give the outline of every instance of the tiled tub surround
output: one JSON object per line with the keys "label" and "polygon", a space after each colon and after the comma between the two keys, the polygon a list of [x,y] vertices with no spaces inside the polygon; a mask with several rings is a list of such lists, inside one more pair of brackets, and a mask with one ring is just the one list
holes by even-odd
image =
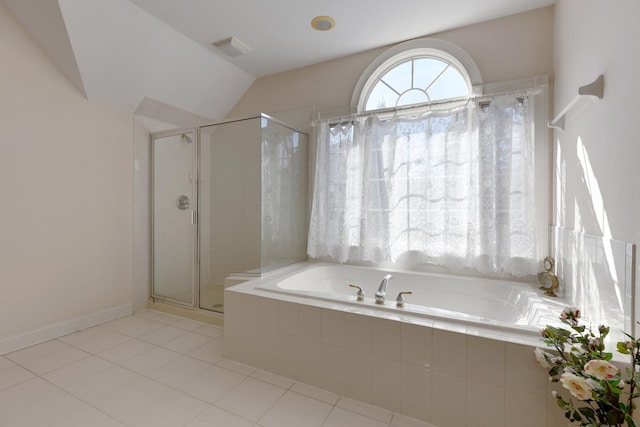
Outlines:
{"label": "tiled tub surround", "polygon": [[635,323],[633,313],[638,313],[639,308],[634,306],[633,300],[635,257],[635,244],[576,231],[562,227],[552,226],[551,233],[556,263],[556,269],[561,285],[557,293],[567,299],[573,301],[573,306],[580,307],[585,316],[592,320],[594,324],[607,324],[615,331],[624,329],[628,331],[635,327],[635,334],[639,335],[638,325]]}
{"label": "tiled tub surround", "polygon": [[[225,357],[271,372],[443,427],[564,426],[566,421],[550,395],[551,385],[533,355],[533,347],[543,345],[534,330],[514,329],[507,332],[497,328],[407,315],[398,310],[384,311],[350,302],[330,302],[257,289],[256,285],[269,280],[262,278],[226,290],[225,339]],[[394,299],[400,285],[396,282],[393,290],[388,292]]]}

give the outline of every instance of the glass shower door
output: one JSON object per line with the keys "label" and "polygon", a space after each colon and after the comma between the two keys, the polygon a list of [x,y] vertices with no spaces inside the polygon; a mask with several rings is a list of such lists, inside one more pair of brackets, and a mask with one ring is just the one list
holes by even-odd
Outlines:
{"label": "glass shower door", "polygon": [[153,171],[152,176],[152,247],[153,251],[152,262],[152,297],[165,300],[196,307],[197,294],[195,288],[197,274],[196,265],[196,202],[195,198],[197,185],[196,174],[196,135],[195,131],[153,136],[151,145]]}

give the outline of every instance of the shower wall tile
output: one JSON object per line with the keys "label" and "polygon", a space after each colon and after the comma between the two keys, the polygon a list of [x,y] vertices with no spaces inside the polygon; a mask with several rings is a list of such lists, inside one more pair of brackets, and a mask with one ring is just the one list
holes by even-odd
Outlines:
{"label": "shower wall tile", "polygon": [[372,391],[372,399],[370,403],[390,410],[396,412],[401,412],[401,379],[402,375],[401,362],[374,356],[372,360],[373,366]]}
{"label": "shower wall tile", "polygon": [[412,364],[424,368],[430,368],[432,365],[432,353],[433,329],[417,325],[401,323],[401,362]]}
{"label": "shower wall tile", "polygon": [[321,376],[321,387],[338,394],[342,395],[346,394],[346,348],[326,343],[321,344],[321,357],[320,364],[315,367],[316,370],[320,366]]}
{"label": "shower wall tile", "polygon": [[346,346],[348,349],[367,354],[371,354],[372,348],[373,324],[372,317],[348,313],[345,316],[345,322],[342,327],[346,335]]}
{"label": "shower wall tile", "polygon": [[347,314],[343,312],[332,310],[322,310],[321,319],[321,341],[335,346],[346,347],[351,337],[347,334],[346,327]]}
{"label": "shower wall tile", "polygon": [[633,302],[635,245],[623,241],[615,240],[554,226],[551,229],[554,256],[556,260],[556,272],[560,281],[560,295],[566,299],[566,304],[578,307],[582,310],[584,319],[593,324],[608,324],[611,328],[611,342],[622,338],[621,330],[629,331],[632,325],[633,311]]}
{"label": "shower wall tile", "polygon": [[467,419],[473,425],[480,426],[505,427],[505,390],[504,388],[481,382],[472,380],[467,380]]}
{"label": "shower wall tile", "polygon": [[[537,427],[546,425],[547,411],[547,397],[544,397],[513,390],[508,390],[505,397],[505,426]],[[561,412],[557,406],[555,410]]]}
{"label": "shower wall tile", "polygon": [[541,368],[534,356],[534,349],[528,346],[506,343],[506,350],[505,377],[505,385],[507,389],[528,393],[547,398],[548,394],[548,386],[549,382],[546,374]]}
{"label": "shower wall tile", "polygon": [[322,371],[320,368],[322,365],[322,344],[317,341],[304,338],[300,338],[299,345],[299,353],[300,357],[299,362],[299,372],[298,379],[307,384],[313,385],[318,387],[322,387]]}
{"label": "shower wall tile", "polygon": [[372,341],[372,355],[383,357],[394,360],[401,360],[401,323],[385,319],[373,318],[372,321],[372,326],[374,333]]}
{"label": "shower wall tile", "polygon": [[255,354],[256,362],[251,365],[261,369],[272,372],[277,372],[278,366],[278,301],[264,298],[260,300],[257,311],[252,315],[255,320],[254,333],[256,347]]}
{"label": "shower wall tile", "polygon": [[299,321],[300,323],[299,328],[300,336],[320,342],[321,341],[322,327],[321,319],[323,310],[319,308],[303,305],[299,306]]}
{"label": "shower wall tile", "polygon": [[[457,426],[548,425],[551,415],[548,379],[536,361],[531,347],[417,325],[363,316],[356,318],[350,313],[301,305],[294,309],[291,305],[234,292],[227,292],[225,322],[225,356],[272,373],[363,402],[438,425]],[[289,324],[296,312],[299,321],[298,336]],[[271,338],[261,340],[260,333],[266,331]]]}
{"label": "shower wall tile", "polygon": [[434,329],[433,332],[433,370],[454,375],[467,376],[467,336],[462,334]]}
{"label": "shower wall tile", "polygon": [[345,395],[350,398],[364,402],[372,402],[372,393],[373,361],[371,351],[363,352],[347,349],[345,353],[345,365],[346,387]]}
{"label": "shower wall tile", "polygon": [[438,391],[432,395],[433,415],[433,424],[441,426],[466,426],[467,412],[467,380],[463,377],[440,372],[433,372],[432,380],[433,389]]}
{"label": "shower wall tile", "polygon": [[299,337],[287,334],[280,334],[278,337],[278,355],[277,362],[278,364],[277,373],[285,377],[295,379],[299,378],[300,343]]}
{"label": "shower wall tile", "polygon": [[432,374],[430,369],[406,363],[402,363],[401,368],[401,412],[416,419],[427,420],[431,419],[432,383],[431,376]]}
{"label": "shower wall tile", "polygon": [[635,298],[635,302],[633,296],[635,293],[635,285],[634,281],[635,275],[636,248],[634,244],[626,243],[626,254],[625,261],[626,271],[631,272],[632,273],[626,275],[625,283],[627,307],[628,311],[631,315],[627,317],[627,326],[629,329],[634,331],[634,336],[640,336],[640,326],[637,322],[640,314],[640,298]]}
{"label": "shower wall tile", "polygon": [[467,341],[468,345],[467,370],[469,379],[480,381],[502,387],[504,387],[505,379],[506,344],[503,342],[477,337],[469,336]]}
{"label": "shower wall tile", "polygon": [[298,305],[293,303],[278,301],[278,330],[279,334],[286,334],[296,336],[298,336],[299,332]]}

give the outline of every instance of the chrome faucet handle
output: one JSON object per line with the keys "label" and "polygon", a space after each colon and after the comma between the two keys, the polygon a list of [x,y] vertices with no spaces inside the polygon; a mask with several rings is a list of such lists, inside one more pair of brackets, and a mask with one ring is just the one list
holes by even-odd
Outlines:
{"label": "chrome faucet handle", "polygon": [[378,304],[384,304],[386,296],[388,282],[394,277],[390,274],[386,274],[388,275],[385,275],[376,293],[375,294],[375,303]]}
{"label": "chrome faucet handle", "polygon": [[360,286],[350,283],[349,286],[353,288],[357,288],[358,290],[357,294],[356,294],[358,302],[364,299],[365,295],[365,294],[363,290]]}
{"label": "chrome faucet handle", "polygon": [[399,292],[399,293],[396,299],[396,305],[399,306],[403,306],[405,302],[403,295],[408,295],[412,294],[412,291],[402,291],[404,292]]}

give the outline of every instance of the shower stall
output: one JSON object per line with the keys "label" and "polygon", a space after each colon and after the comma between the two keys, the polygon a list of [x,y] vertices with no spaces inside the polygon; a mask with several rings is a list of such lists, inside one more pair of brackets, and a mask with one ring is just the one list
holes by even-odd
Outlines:
{"label": "shower stall", "polygon": [[268,271],[306,259],[308,191],[308,135],[266,115],[250,118],[223,122],[187,130],[160,132],[151,135],[151,296],[153,300],[224,313],[224,288],[241,280],[259,276]]}

